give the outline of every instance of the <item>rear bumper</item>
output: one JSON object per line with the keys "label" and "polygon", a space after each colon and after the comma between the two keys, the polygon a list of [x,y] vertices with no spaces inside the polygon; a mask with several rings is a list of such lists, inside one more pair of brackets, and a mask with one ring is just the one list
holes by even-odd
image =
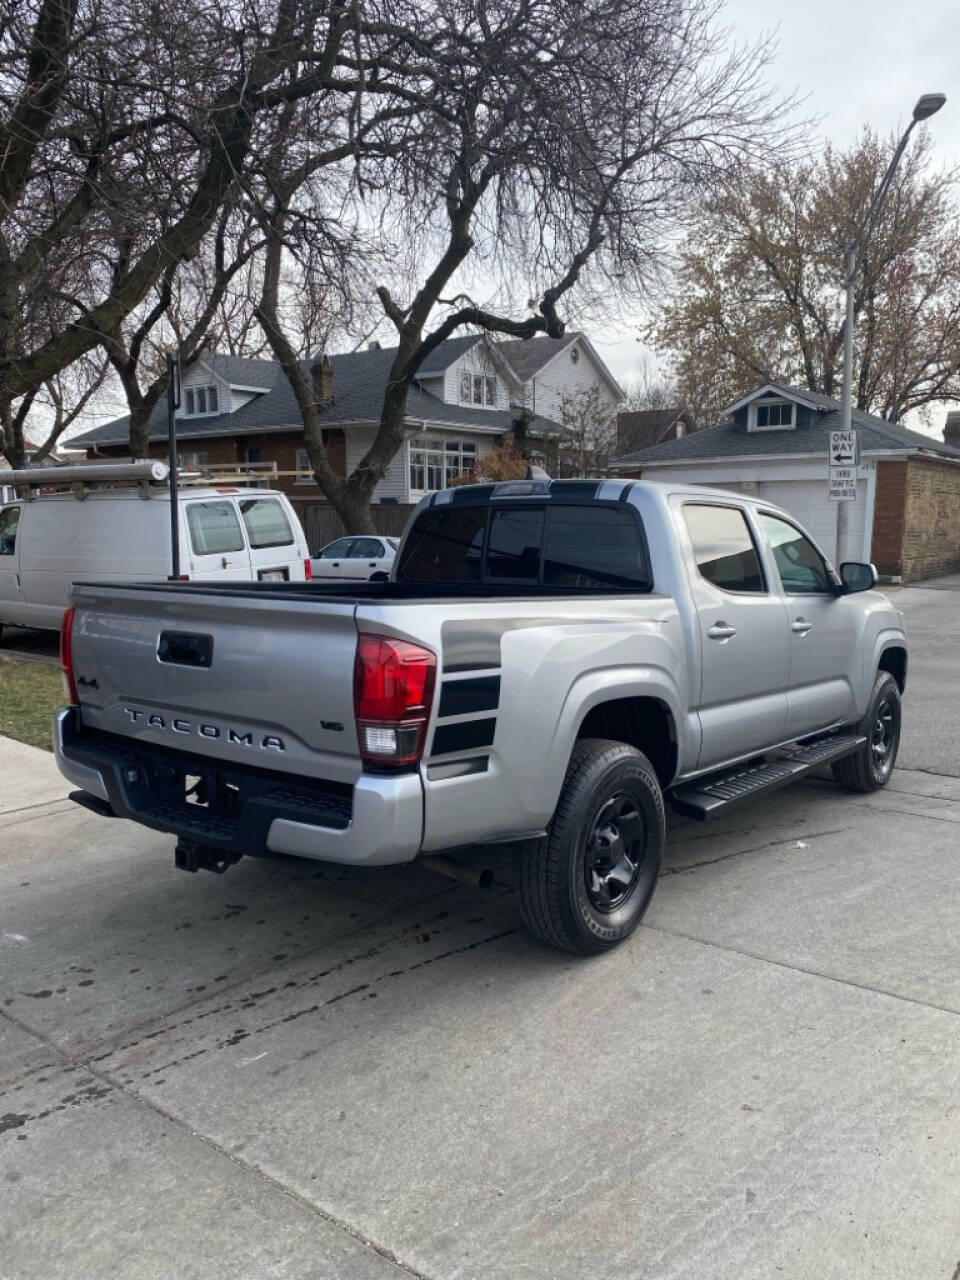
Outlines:
{"label": "rear bumper", "polygon": [[[259,856],[281,853],[346,864],[383,865],[411,861],[420,851],[423,825],[423,787],[418,773],[391,776],[361,775],[352,787],[290,775],[226,765],[185,753],[139,745],[113,736],[84,731],[74,708],[57,712],[53,728],[54,751],[61,773],[81,790],[110,806],[114,815],[226,853]],[[205,807],[187,803],[183,798],[185,776],[203,778],[211,802]]]}

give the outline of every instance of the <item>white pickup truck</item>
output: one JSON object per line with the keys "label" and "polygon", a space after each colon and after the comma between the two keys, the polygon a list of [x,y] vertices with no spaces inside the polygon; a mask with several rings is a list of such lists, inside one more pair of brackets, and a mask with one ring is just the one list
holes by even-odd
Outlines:
{"label": "white pickup truck", "polygon": [[493,842],[513,842],[520,907],[529,928],[548,944],[581,954],[601,951],[623,940],[639,923],[655,889],[665,831],[664,805],[701,820],[829,764],[842,787],[868,792],[887,783],[897,752],[908,655],[901,615],[880,592],[871,565],[845,564],[838,574],[795,520],[764,502],[716,490],[636,482],[532,480],[446,490],[426,498],[412,515],[388,583],[76,584],[63,629],[63,661],[71,705],[56,716],[55,743],[60,769],[79,789],[72,798],[105,816],[126,818],[177,836],[176,865],[222,871],[243,855],[290,854],[348,864],[389,864],[422,858],[438,869],[456,870],[448,851]]}

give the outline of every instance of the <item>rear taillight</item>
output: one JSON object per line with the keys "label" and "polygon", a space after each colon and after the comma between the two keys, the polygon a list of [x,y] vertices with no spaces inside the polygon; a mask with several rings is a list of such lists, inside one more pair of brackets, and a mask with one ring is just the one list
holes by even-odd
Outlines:
{"label": "rear taillight", "polygon": [[423,752],[427,722],[430,714],[436,678],[436,655],[431,651],[408,642],[377,635],[361,634],[358,641],[354,677],[355,714],[361,756],[365,763],[382,767],[403,766],[418,763]]}
{"label": "rear taillight", "polygon": [[304,559],[304,567],[305,581],[311,581],[313,576],[312,569],[312,560],[308,557]]}
{"label": "rear taillight", "polygon": [[64,686],[64,691],[70,705],[79,706],[79,699],[74,672],[73,657],[73,630],[75,615],[75,606],[69,606],[64,613],[62,621],[60,639],[60,655]]}

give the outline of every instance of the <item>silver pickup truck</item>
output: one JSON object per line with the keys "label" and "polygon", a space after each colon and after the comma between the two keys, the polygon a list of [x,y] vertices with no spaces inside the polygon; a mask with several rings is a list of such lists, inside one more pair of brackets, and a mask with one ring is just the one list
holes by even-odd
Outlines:
{"label": "silver pickup truck", "polygon": [[412,514],[388,583],[75,584],[63,631],[63,664],[71,705],[55,717],[55,754],[78,802],[105,816],[126,818],[177,836],[177,866],[222,871],[243,855],[289,854],[358,866],[423,860],[450,872],[457,847],[512,842],[520,907],[529,929],[552,946],[584,954],[605,950],[632,933],[650,902],[658,876],[667,805],[701,821],[829,763],[841,787],[868,792],[887,783],[896,757],[908,657],[901,615],[880,592],[871,565],[832,566],[794,519],[760,500],[708,489],[612,480],[525,481],[463,487],[432,494]]}

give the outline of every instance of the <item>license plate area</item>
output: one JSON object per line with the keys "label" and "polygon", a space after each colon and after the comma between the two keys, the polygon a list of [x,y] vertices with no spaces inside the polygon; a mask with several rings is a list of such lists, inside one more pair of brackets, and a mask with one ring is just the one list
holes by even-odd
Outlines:
{"label": "license plate area", "polygon": [[258,580],[264,582],[282,582],[289,581],[289,569],[285,568],[278,568],[262,569],[258,571]]}

